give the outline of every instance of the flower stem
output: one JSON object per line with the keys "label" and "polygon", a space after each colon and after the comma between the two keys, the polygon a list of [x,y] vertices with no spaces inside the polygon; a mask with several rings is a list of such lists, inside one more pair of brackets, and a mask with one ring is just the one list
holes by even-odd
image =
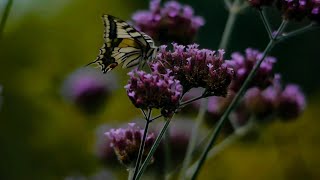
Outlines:
{"label": "flower stem", "polygon": [[264,11],[262,10],[264,9],[261,9],[257,12],[259,12],[261,19],[264,25],[269,37],[269,39],[272,39],[273,38],[271,25],[270,24],[266,16]]}
{"label": "flower stem", "polygon": [[13,2],[13,0],[8,0],[2,16],[0,24],[0,40],[2,37],[5,25],[11,9]]}
{"label": "flower stem", "polygon": [[226,50],[228,43],[230,39],[231,35],[236,19],[239,12],[239,0],[235,0],[231,6],[230,6],[229,10],[229,14],[224,31],[222,38],[220,42],[219,47],[220,49],[224,49]]}
{"label": "flower stem", "polygon": [[292,37],[306,32],[315,28],[317,26],[313,23],[310,23],[310,24],[299,29],[293,31],[284,35],[279,37],[278,40],[278,41],[282,41]]}
{"label": "flower stem", "polygon": [[170,130],[168,130],[165,132],[164,143],[164,147],[165,157],[165,161],[164,168],[165,166],[164,173],[167,174],[170,172],[171,166],[171,152],[170,148],[171,150],[170,143]]}
{"label": "flower stem", "polygon": [[167,130],[169,126],[169,124],[171,120],[171,118],[167,118],[165,123],[159,134],[156,139],[147,156],[140,168],[135,179],[135,180],[139,180],[141,177],[147,166],[148,166],[155,151],[159,145],[163,137],[163,136]]}
{"label": "flower stem", "polygon": [[133,178],[134,180],[137,175],[143,154],[144,149],[145,145],[145,143],[149,127],[149,124],[152,122],[150,121],[151,115],[151,111],[153,110],[149,109],[148,111],[148,115],[147,115],[145,127],[143,136],[140,146],[137,159],[135,168]]}
{"label": "flower stem", "polygon": [[204,163],[210,150],[214,144],[224,124],[228,118],[229,115],[236,105],[237,105],[243,94],[246,90],[249,84],[253,78],[261,64],[267,55],[271,50],[277,42],[276,40],[278,35],[282,33],[287,24],[287,21],[283,21],[278,30],[276,35],[275,35],[273,39],[270,39],[269,43],[264,51],[262,56],[257,63],[256,63],[246,79],[238,92],[235,96],[230,104],[219,120],[217,125],[213,132],[212,133],[209,139],[209,143],[207,145],[198,162],[197,165],[196,169],[191,179],[195,180],[200,171],[200,170]]}
{"label": "flower stem", "polygon": [[184,102],[180,103],[179,108],[182,108],[187,105],[191,103],[204,97],[202,94],[201,96],[194,98],[191,99]]}
{"label": "flower stem", "polygon": [[[189,142],[187,150],[180,173],[180,179],[183,180],[184,180],[186,175],[186,171],[192,159],[192,154],[197,143],[198,133],[199,130],[202,123],[203,123],[205,114],[206,112],[206,108],[202,108],[200,109],[196,119],[196,123],[194,127],[192,129],[190,142]],[[207,106],[208,105],[207,101],[202,101],[201,107],[203,106]]]}
{"label": "flower stem", "polygon": [[132,180],[134,175],[134,168],[129,168],[128,171],[128,180]]}
{"label": "flower stem", "polygon": [[[190,140],[186,154],[181,171],[180,178],[181,179],[185,179],[186,171],[192,159],[192,151],[193,153],[196,146],[196,140],[199,129],[204,119],[205,113],[207,109],[208,104],[208,100],[207,98],[202,100],[201,104],[196,120],[196,124],[192,130],[191,140]],[[229,14],[221,40],[219,45],[219,49],[226,49],[228,45],[231,36],[232,30],[233,32],[235,22],[237,17],[239,13],[242,9],[240,8],[241,6],[240,0],[235,0],[229,7],[228,5]]]}

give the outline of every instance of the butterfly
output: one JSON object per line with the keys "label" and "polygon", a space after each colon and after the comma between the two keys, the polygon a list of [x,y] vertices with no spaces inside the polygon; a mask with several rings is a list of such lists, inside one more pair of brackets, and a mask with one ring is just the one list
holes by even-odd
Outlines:
{"label": "butterfly", "polygon": [[103,46],[99,49],[99,54],[95,60],[87,65],[94,64],[98,64],[101,68],[104,74],[105,73],[115,68],[120,64],[122,64],[122,68],[129,68],[138,65],[142,67],[147,61],[155,58],[159,48],[155,44],[152,38],[146,34],[137,30],[126,22],[120,19],[110,15],[103,15],[102,17],[104,25],[104,42]]}

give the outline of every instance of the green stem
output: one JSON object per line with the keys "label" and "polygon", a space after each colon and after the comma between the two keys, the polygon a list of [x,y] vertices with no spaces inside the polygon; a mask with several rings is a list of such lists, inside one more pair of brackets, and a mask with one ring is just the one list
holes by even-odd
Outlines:
{"label": "green stem", "polygon": [[225,49],[226,51],[228,43],[230,39],[231,35],[236,19],[239,12],[239,5],[240,1],[239,0],[235,0],[229,9],[229,14],[221,40],[219,46],[220,49]]}
{"label": "green stem", "polygon": [[170,172],[171,166],[171,158],[170,143],[170,130],[167,130],[165,133],[164,145],[165,159],[165,164],[164,166],[165,168],[164,171],[165,169],[164,173],[167,174]]}
{"label": "green stem", "polygon": [[143,136],[140,146],[137,159],[135,168],[133,178],[134,180],[136,176],[137,175],[142,158],[145,145],[145,143],[149,127],[149,124],[152,122],[150,121],[151,115],[151,111],[149,108],[148,113],[146,120],[146,123]]}
{"label": "green stem", "polygon": [[[190,141],[187,150],[186,154],[181,171],[180,178],[181,179],[185,179],[186,171],[192,159],[192,153],[194,150],[196,146],[197,135],[200,127],[204,120],[205,113],[207,109],[208,104],[208,100],[207,98],[202,100],[198,115],[197,116],[196,120],[196,124],[192,130],[192,133]],[[239,0],[235,0],[233,3],[228,6],[229,14],[225,27],[223,35],[219,45],[219,49],[226,49],[228,45],[234,26],[237,16],[240,11],[240,7],[241,5]]]}
{"label": "green stem", "polygon": [[2,16],[0,24],[0,39],[1,39],[3,34],[4,28],[6,24],[6,22],[8,18],[13,2],[13,0],[8,0]]}
{"label": "green stem", "polygon": [[214,144],[224,124],[228,118],[229,115],[236,105],[237,105],[243,94],[246,90],[249,84],[253,78],[261,64],[267,55],[277,42],[276,39],[279,34],[281,34],[285,27],[287,23],[287,21],[283,21],[278,30],[277,33],[274,38],[270,40],[266,48],[263,53],[262,57],[257,62],[251,71],[246,79],[238,92],[219,120],[217,125],[215,129],[212,133],[209,139],[209,143],[207,145],[198,162],[197,165],[196,169],[191,179],[196,179],[205,161],[210,150]]}
{"label": "green stem", "polygon": [[[186,171],[192,159],[192,154],[197,143],[198,133],[199,129],[205,118],[204,117],[206,112],[206,108],[201,108],[199,111],[199,112],[195,121],[196,121],[196,123],[194,127],[192,129],[190,142],[189,142],[187,150],[184,161],[183,160],[183,165],[180,172],[180,179],[183,180],[185,179],[186,175]],[[206,106],[208,105],[207,101],[202,101],[201,107]]]}
{"label": "green stem", "polygon": [[132,180],[134,175],[135,169],[133,168],[129,168],[128,171],[128,180]]}
{"label": "green stem", "polygon": [[278,41],[282,41],[292,37],[306,32],[315,28],[317,26],[313,23],[310,23],[310,24],[306,26],[299,29],[293,31],[282,36],[278,38]]}
{"label": "green stem", "polygon": [[259,12],[261,19],[268,34],[269,38],[270,39],[272,39],[273,38],[271,25],[270,24],[266,16],[264,11],[262,10],[264,9],[261,9],[257,12]]}
{"label": "green stem", "polygon": [[179,108],[183,108],[185,106],[191,103],[204,97],[202,94],[201,96],[193,98],[184,102],[180,103]]}
{"label": "green stem", "polygon": [[165,123],[159,134],[156,139],[155,142],[151,148],[145,160],[141,166],[141,167],[138,172],[136,177],[135,180],[139,180],[141,177],[146,168],[149,164],[151,160],[153,155],[160,143],[163,137],[163,136],[167,130],[169,126],[169,124],[171,120],[171,118],[167,118]]}

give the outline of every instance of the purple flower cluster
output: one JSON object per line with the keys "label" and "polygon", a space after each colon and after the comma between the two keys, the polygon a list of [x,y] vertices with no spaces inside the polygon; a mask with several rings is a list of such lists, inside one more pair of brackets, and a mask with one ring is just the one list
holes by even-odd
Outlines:
{"label": "purple flower cluster", "polygon": [[301,91],[298,85],[290,84],[285,87],[285,88],[281,93],[278,98],[278,105],[277,103],[278,114],[282,119],[287,120],[293,119],[299,116],[303,111],[305,107],[306,103],[304,95]]}
{"label": "purple flower cluster", "polygon": [[[276,6],[282,13],[283,18],[287,20],[291,20],[300,21],[307,17],[309,20],[314,21],[319,23],[320,21],[320,1],[318,0],[276,0]],[[252,6],[259,9],[264,6],[271,6],[273,5],[275,0],[248,0],[248,3]]]}
{"label": "purple flower cluster", "polygon": [[187,5],[183,5],[175,1],[171,1],[165,2],[162,8],[160,4],[160,0],[150,0],[150,10],[136,12],[132,17],[134,26],[139,30],[151,36],[155,40],[161,44],[165,44],[169,42],[176,42],[180,43],[185,44],[191,43],[194,39],[197,33],[199,28],[204,25],[204,19],[199,16],[194,16],[192,7]]}
{"label": "purple flower cluster", "polygon": [[[109,131],[105,133],[111,141],[110,145],[114,150],[115,154],[116,154],[119,161],[128,168],[131,167],[131,168],[135,166],[135,161],[136,161],[140,145],[144,130],[140,129],[135,123],[129,123],[129,127],[127,128],[112,129]],[[146,140],[144,152],[143,157],[146,157],[152,146],[155,140],[155,135],[152,133],[148,133]]]}
{"label": "purple flower cluster", "polygon": [[[299,87],[296,85],[289,84],[283,88],[281,81],[280,75],[274,75],[273,70],[273,65],[277,60],[273,57],[267,57],[261,65],[257,72],[244,96],[243,100],[236,109],[229,117],[232,121],[234,125],[240,126],[246,123],[252,114],[258,120],[263,120],[279,118],[285,120],[289,120],[297,118],[303,112],[305,105],[305,98]],[[207,114],[206,116],[208,125],[214,124],[222,115],[241,86],[256,62],[262,56],[260,52],[254,49],[248,48],[245,55],[238,53],[232,53],[232,60],[227,62],[235,71],[235,78],[231,83],[231,85],[228,89],[228,93],[226,97],[209,97],[208,102]],[[196,88],[197,92],[191,91],[185,95],[189,99],[199,96],[199,89]],[[193,107],[199,108],[200,106],[199,102],[194,102]]]}
{"label": "purple flower cluster", "polygon": [[283,16],[285,19],[301,21],[303,19],[309,14],[311,6],[311,0],[278,0],[276,4],[277,4],[278,9],[282,11]]}
{"label": "purple flower cluster", "polygon": [[[242,54],[238,52],[236,52],[231,55],[232,59],[231,60],[226,62],[230,65],[229,66],[233,68],[235,72],[235,77],[231,84],[231,85],[230,89],[236,92],[239,90],[244,81],[247,77],[255,64],[258,61],[262,58],[262,53],[255,49],[249,48],[248,47],[245,51],[245,55]],[[273,65],[276,61],[275,57],[267,56],[262,63],[259,68],[249,87],[253,87],[256,86],[263,89],[270,85],[272,83],[274,76],[273,69]]]}
{"label": "purple flower cluster", "polygon": [[[160,144],[156,151],[154,155],[154,162],[150,168],[154,169],[158,173],[163,172],[165,166],[164,157],[165,153],[164,151],[165,147],[165,143],[169,143],[171,158],[172,167],[181,164],[184,158],[190,138],[191,138],[190,129],[195,125],[193,120],[186,118],[178,118],[171,122],[169,129],[170,133],[168,141],[160,143]],[[106,167],[110,167],[114,168],[118,164],[117,156],[113,146],[109,145],[113,143],[113,139],[108,138],[105,136],[105,132],[110,132],[116,130],[111,130],[111,127],[107,125],[103,125],[98,128],[97,133],[96,156]],[[163,124],[156,121],[154,126],[149,129],[149,134],[152,134],[152,136],[156,136],[162,128]],[[143,119],[136,119],[130,122],[137,122],[137,124],[141,123],[142,126]],[[125,126],[122,125],[120,129],[124,130],[125,129],[128,131],[127,125]],[[200,138],[202,134],[199,134]]]}
{"label": "purple flower cluster", "polygon": [[71,74],[64,82],[62,86],[62,90],[61,92],[63,97],[67,100],[73,103],[79,107],[82,111],[89,113],[94,113],[98,111],[102,106],[105,103],[106,99],[110,94],[116,87],[116,80],[114,75],[110,74],[107,76],[103,76],[100,71],[92,68],[81,68]]}
{"label": "purple flower cluster", "polygon": [[233,69],[227,66],[223,58],[224,52],[223,50],[213,51],[206,49],[198,49],[198,44],[188,45],[187,47],[173,43],[173,51],[167,50],[167,46],[161,46],[156,61],[159,62],[159,66],[157,67],[160,71],[165,68],[170,69],[175,78],[178,79],[183,87],[184,93],[185,93],[191,89],[200,87],[205,88],[206,92],[210,93],[210,95],[221,96],[225,96],[227,93],[227,89],[233,78],[234,74]]}
{"label": "purple flower cluster", "polygon": [[167,117],[172,115],[175,111],[178,108],[183,89],[179,81],[174,78],[171,74],[171,70],[165,69],[165,73],[158,71],[156,67],[159,66],[159,63],[155,63],[151,65],[152,71],[150,74],[143,71],[134,70],[128,74],[130,77],[128,84],[125,86],[128,95],[133,104],[138,108],[143,109],[151,109],[153,108],[160,109],[163,116]]}

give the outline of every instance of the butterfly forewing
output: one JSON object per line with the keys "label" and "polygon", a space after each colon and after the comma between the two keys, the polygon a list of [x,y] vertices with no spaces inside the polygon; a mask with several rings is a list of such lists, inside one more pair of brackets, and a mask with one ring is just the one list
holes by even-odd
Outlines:
{"label": "butterfly forewing", "polygon": [[138,65],[141,61],[145,61],[149,59],[149,52],[155,48],[154,43],[151,37],[142,32],[137,31],[137,30],[124,21],[118,18],[114,17],[110,15],[103,15],[102,17],[104,24],[104,45],[100,48],[100,52],[96,60],[90,64],[94,63],[98,64],[101,68],[103,72],[107,72],[111,70],[117,66],[122,63],[122,68],[127,68],[132,67]]}

